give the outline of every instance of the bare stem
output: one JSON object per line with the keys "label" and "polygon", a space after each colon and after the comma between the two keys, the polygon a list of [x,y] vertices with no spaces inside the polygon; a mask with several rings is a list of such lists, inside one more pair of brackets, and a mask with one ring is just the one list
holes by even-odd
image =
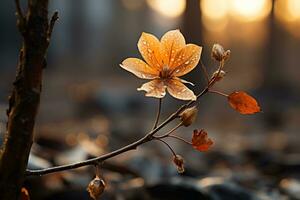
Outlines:
{"label": "bare stem", "polygon": [[55,22],[59,19],[58,15],[58,11],[55,11],[51,18],[49,27],[48,32],[48,39],[47,37],[49,43],[52,34],[53,28],[55,24]]}
{"label": "bare stem", "polygon": [[156,128],[159,121],[161,111],[162,99],[163,98],[159,98],[158,107],[156,118],[153,126],[152,130]]}
{"label": "bare stem", "polygon": [[210,88],[216,83],[217,79],[219,76],[224,66],[224,60],[223,60],[219,62],[218,71],[216,75],[217,76],[213,76],[215,77],[213,78],[209,81],[208,88]]}
{"label": "bare stem", "polygon": [[156,138],[156,140],[161,142],[165,144],[170,150],[175,157],[176,155],[176,154],[172,147],[166,142],[163,140],[159,138]]}
{"label": "bare stem", "polygon": [[169,137],[177,139],[182,141],[189,145],[192,145],[192,143],[179,136],[171,134],[172,135],[167,136]]}
{"label": "bare stem", "polygon": [[163,135],[159,136],[154,137],[159,139],[167,137],[181,126],[182,126],[182,122],[181,122],[178,124],[172,129]]}
{"label": "bare stem", "polygon": [[[44,169],[34,170],[27,170],[26,173],[27,176],[40,176],[45,175],[51,173],[74,169],[85,166],[90,165],[94,165],[98,162],[102,162],[108,159],[109,159],[126,152],[132,150],[136,149],[139,146],[156,138],[156,137],[152,136],[172,121],[177,118],[178,118],[180,113],[184,110],[196,102],[191,100],[185,104],[184,104],[180,107],[174,112],[165,120],[154,129],[152,130],[142,138],[128,145],[116,150],[106,154],[90,159],[70,164],[59,166]],[[198,99],[208,92],[208,86],[207,86],[197,95],[197,99]],[[177,126],[180,127],[179,123]]]}
{"label": "bare stem", "polygon": [[202,61],[200,59],[200,64],[205,76],[207,83],[208,85],[210,81],[208,73],[206,68]]}
{"label": "bare stem", "polygon": [[20,0],[15,0],[16,8],[16,12],[19,18],[22,18],[23,21],[24,17],[20,4]]}
{"label": "bare stem", "polygon": [[219,91],[213,90],[209,90],[210,93],[215,93],[222,96],[227,97],[228,97],[228,95]]}

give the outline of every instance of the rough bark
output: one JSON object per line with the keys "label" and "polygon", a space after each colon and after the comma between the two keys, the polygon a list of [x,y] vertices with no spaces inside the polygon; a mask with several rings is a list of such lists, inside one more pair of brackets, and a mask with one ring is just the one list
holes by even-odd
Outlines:
{"label": "rough bark", "polygon": [[51,33],[53,27],[53,23],[48,24],[48,0],[28,0],[28,6],[26,15],[23,15],[18,0],[16,0],[18,21],[17,24],[20,32],[23,38],[23,41],[19,56],[16,78],[13,84],[13,89],[9,101],[9,107],[7,111],[8,120],[7,125],[7,129],[4,138],[0,160],[0,199],[10,200],[14,200],[18,199],[24,179],[29,155],[33,140],[33,133],[36,115],[39,108],[42,79],[42,72],[46,64],[45,57],[48,46]]}

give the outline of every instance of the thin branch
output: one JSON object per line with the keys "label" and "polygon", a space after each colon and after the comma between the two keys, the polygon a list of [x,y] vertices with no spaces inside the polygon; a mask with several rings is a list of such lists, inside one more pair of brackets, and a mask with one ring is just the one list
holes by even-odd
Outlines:
{"label": "thin branch", "polygon": [[208,85],[210,81],[210,80],[207,70],[205,66],[202,61],[201,59],[200,61],[201,69],[202,69],[205,75],[205,76],[207,83]]}
{"label": "thin branch", "polygon": [[172,135],[167,136],[169,137],[177,139],[182,141],[189,145],[192,145],[192,143],[179,136],[171,134]]}
{"label": "thin branch", "polygon": [[21,18],[23,21],[25,17],[24,16],[21,8],[20,1],[21,0],[15,0],[16,8],[16,12],[19,18]]}
{"label": "thin branch", "polygon": [[174,156],[176,156],[176,154],[172,147],[166,142],[163,140],[159,138],[156,138],[156,140],[161,142],[165,144],[167,146]]}
{"label": "thin branch", "polygon": [[224,60],[220,61],[218,68],[217,74],[209,81],[208,88],[212,87],[216,82],[216,81],[220,74],[224,66]]}
{"label": "thin branch", "polygon": [[49,43],[52,34],[55,23],[59,18],[58,15],[58,11],[55,11],[51,18],[48,31],[48,35],[47,37]]}
{"label": "thin branch", "polygon": [[176,130],[180,127],[182,126],[182,122],[181,122],[178,124],[172,129],[168,132],[163,135],[159,136],[154,137],[159,139],[167,137]]}
{"label": "thin branch", "polygon": [[154,125],[153,126],[152,130],[156,128],[159,121],[161,111],[162,99],[163,98],[159,98],[158,107],[157,113]]}
{"label": "thin branch", "polygon": [[219,91],[213,90],[209,90],[210,93],[213,93],[226,97],[230,96],[226,94]]}
{"label": "thin branch", "polygon": [[[85,166],[90,165],[94,165],[98,162],[102,162],[108,159],[116,156],[131,150],[137,149],[136,148],[141,145],[154,139],[156,138],[153,135],[168,124],[175,119],[179,117],[179,115],[182,111],[190,106],[196,102],[191,100],[187,103],[183,105],[179,108],[173,113],[164,121],[160,124],[154,129],[152,130],[142,138],[133,143],[121,148],[106,154],[102,155],[98,157],[70,164],[59,166],[44,169],[36,170],[27,170],[26,173],[27,176],[40,176],[45,175],[51,173],[58,172],[66,170],[74,169]],[[197,99],[198,99],[202,96],[208,92],[208,86],[202,90],[202,92],[197,95]]]}
{"label": "thin branch", "polygon": [[26,20],[21,8],[20,1],[21,0],[15,0],[16,8],[17,24],[17,26],[21,34],[24,36],[25,30],[26,32],[25,28]]}

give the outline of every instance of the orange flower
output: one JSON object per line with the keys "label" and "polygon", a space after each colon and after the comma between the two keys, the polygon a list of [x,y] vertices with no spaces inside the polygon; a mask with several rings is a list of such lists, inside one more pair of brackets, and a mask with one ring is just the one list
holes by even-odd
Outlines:
{"label": "orange flower", "polygon": [[138,92],[142,90],[146,92],[146,96],[158,98],[162,98],[166,95],[166,90],[174,97],[183,100],[196,100],[196,97],[193,92],[183,84],[188,82],[177,77],[185,75],[195,68],[200,59],[202,47],[192,44],[188,44],[186,45],[184,37],[179,30],[171,30],[163,35],[160,41],[152,34],[144,33],[143,32],[138,42],[138,48],[142,56],[146,62],[136,58],[128,58],[122,62],[121,67],[126,70],[143,79],[152,79],[151,81],[144,84],[138,89]]}

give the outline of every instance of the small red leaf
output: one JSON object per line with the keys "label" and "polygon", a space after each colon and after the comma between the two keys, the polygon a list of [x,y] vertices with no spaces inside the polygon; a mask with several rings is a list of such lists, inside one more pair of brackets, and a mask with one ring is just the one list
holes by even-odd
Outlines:
{"label": "small red leaf", "polygon": [[194,130],[193,136],[192,139],[192,146],[199,151],[204,152],[204,151],[208,151],[211,146],[213,145],[213,141],[210,138],[209,139],[206,131],[202,129],[203,130]]}
{"label": "small red leaf", "polygon": [[261,109],[257,101],[253,97],[242,91],[238,91],[240,92],[235,92],[231,93],[228,97],[228,101],[231,107],[236,110],[242,114],[253,114],[261,111]]}

